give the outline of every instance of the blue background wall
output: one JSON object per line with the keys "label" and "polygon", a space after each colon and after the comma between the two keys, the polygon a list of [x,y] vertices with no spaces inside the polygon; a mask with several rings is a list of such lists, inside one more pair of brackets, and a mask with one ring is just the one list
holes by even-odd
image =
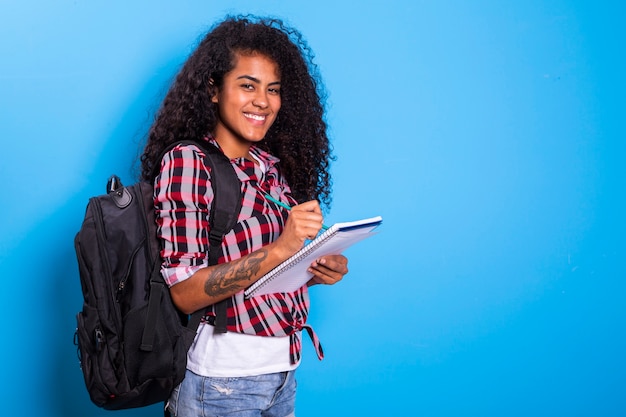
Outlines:
{"label": "blue background wall", "polygon": [[[112,415],[89,403],[73,346],[74,317],[82,302],[72,242],[89,196],[102,193],[108,174],[117,173],[128,183],[135,178],[140,143],[167,85],[205,28],[229,11],[279,15],[302,30],[315,51],[330,94],[328,118],[338,161],[334,164],[334,205],[327,222],[381,214],[386,219],[379,235],[349,250],[351,273],[339,286],[314,289],[313,323],[324,342],[327,358],[319,363],[308,344],[299,374],[298,416],[389,415],[458,416],[626,416],[626,265],[626,127],[626,98],[623,9],[620,2],[546,1],[512,2],[486,1],[307,1],[159,1],[1,0],[0,9],[0,120],[2,199],[0,254],[0,313],[4,353],[1,388],[5,415],[72,417]],[[115,413],[120,416],[156,416],[157,407]]]}

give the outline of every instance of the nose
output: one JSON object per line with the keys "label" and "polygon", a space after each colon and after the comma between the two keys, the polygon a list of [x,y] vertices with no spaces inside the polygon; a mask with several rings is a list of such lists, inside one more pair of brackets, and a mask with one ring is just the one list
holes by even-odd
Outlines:
{"label": "nose", "polygon": [[265,108],[268,106],[268,102],[267,93],[264,91],[258,91],[254,98],[253,99],[252,104],[257,107],[261,108]]}

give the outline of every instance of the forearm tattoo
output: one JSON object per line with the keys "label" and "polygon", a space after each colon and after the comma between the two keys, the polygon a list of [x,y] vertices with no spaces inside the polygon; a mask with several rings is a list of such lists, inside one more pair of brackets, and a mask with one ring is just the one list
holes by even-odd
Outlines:
{"label": "forearm tattoo", "polygon": [[264,249],[260,249],[241,259],[235,261],[217,265],[211,272],[204,285],[204,290],[207,295],[219,297],[230,293],[235,292],[248,286],[253,277],[257,274],[261,267],[261,262],[267,258],[268,252]]}

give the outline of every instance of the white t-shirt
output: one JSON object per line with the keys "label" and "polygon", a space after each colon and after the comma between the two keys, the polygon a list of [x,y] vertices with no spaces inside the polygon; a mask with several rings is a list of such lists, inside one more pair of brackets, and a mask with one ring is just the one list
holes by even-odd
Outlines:
{"label": "white t-shirt", "polygon": [[[221,333],[214,333],[214,326],[207,324],[201,324],[198,329],[198,333],[189,351],[187,368],[198,375],[212,377],[237,377],[250,376],[287,371],[297,368],[300,363],[290,364],[289,345],[290,337],[258,336],[233,332]],[[296,337],[302,337],[299,332]]]}

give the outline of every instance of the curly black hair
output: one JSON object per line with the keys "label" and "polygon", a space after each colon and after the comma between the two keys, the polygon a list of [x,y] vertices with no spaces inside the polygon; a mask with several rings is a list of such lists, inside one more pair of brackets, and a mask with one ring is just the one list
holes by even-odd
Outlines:
{"label": "curly black hair", "polygon": [[292,190],[293,197],[300,202],[317,198],[326,208],[330,206],[331,179],[328,170],[332,156],[324,115],[326,95],[317,67],[313,62],[314,54],[299,31],[289,27],[280,19],[248,16],[229,16],[212,28],[204,37],[182,67],[165,98],[148,133],[148,139],[141,158],[142,167],[141,178],[151,182],[160,163],[159,158],[166,147],[180,140],[196,140],[204,138],[214,130],[217,122],[217,108],[210,98],[222,84],[224,75],[234,68],[236,55],[258,53],[268,57],[277,63],[281,77],[281,109],[274,123],[258,146],[280,159],[279,166]]}

